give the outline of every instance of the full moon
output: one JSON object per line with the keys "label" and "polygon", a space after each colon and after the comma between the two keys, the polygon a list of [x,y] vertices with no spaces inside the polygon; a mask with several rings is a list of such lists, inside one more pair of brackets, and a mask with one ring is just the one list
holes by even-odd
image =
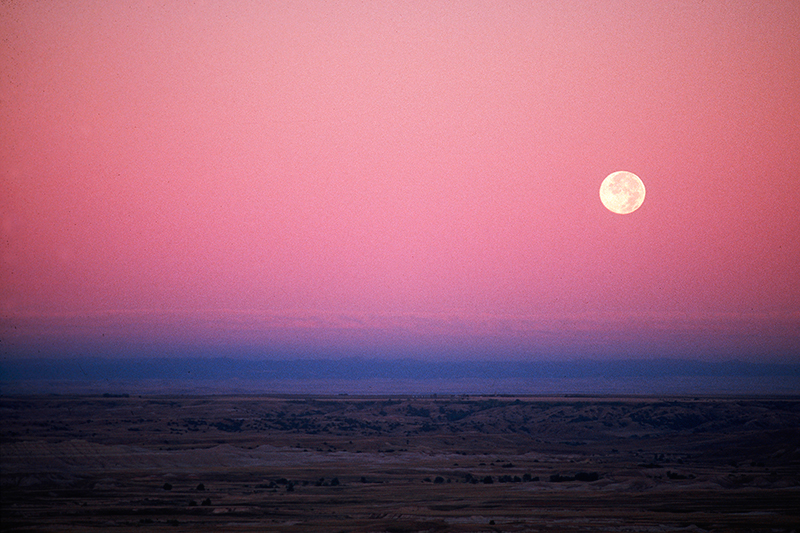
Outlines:
{"label": "full moon", "polygon": [[601,201],[606,208],[615,213],[620,214],[629,214],[636,210],[642,205],[645,195],[645,188],[643,182],[637,175],[627,171],[617,171],[607,176],[602,182],[599,193]]}

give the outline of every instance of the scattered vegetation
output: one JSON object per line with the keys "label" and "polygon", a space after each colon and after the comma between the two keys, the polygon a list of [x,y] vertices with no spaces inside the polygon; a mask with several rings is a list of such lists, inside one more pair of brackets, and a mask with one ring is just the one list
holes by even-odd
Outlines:
{"label": "scattered vegetation", "polygon": [[[0,398],[4,409],[2,473],[3,525],[14,528],[67,530],[66,522],[99,528],[166,528],[170,519],[198,530],[223,529],[222,524],[244,524],[252,520],[266,531],[295,520],[283,530],[356,531],[521,530],[545,507],[561,525],[576,517],[617,517],[633,524],[653,526],[652,516],[660,516],[665,529],[684,529],[690,525],[719,530],[788,530],[796,521],[797,455],[800,421],[799,403],[752,400],[649,401],[640,398],[617,401],[557,399],[551,400],[450,396],[385,399],[351,397],[316,400],[265,397],[145,399],[91,397],[71,398]],[[476,522],[447,524],[441,517],[483,517],[482,530]],[[398,519],[394,506],[414,508],[421,518]],[[122,446],[132,453],[126,470],[119,468]],[[702,524],[696,519],[713,513],[715,524]],[[164,461],[174,460],[180,467],[164,469]],[[296,510],[309,507],[315,511],[301,517]],[[491,517],[497,520],[496,528],[485,527]],[[660,485],[671,490],[641,490]],[[69,509],[69,515],[60,516],[56,509]],[[198,471],[189,472],[193,460]]]}
{"label": "scattered vegetation", "polygon": [[572,476],[563,476],[559,474],[552,474],[550,477],[550,482],[568,482],[575,481],[590,482],[597,481],[601,476],[596,472],[579,472]]}

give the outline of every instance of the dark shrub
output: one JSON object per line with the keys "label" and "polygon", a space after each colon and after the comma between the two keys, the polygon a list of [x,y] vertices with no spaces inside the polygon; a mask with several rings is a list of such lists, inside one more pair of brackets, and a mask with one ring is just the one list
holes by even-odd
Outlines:
{"label": "dark shrub", "polygon": [[422,417],[426,418],[430,417],[430,410],[423,408],[417,408],[411,405],[408,405],[407,410],[407,415],[415,417]]}
{"label": "dark shrub", "polygon": [[172,490],[173,486],[169,483],[165,483],[162,488],[165,490]]}
{"label": "dark shrub", "polygon": [[242,428],[243,420],[229,420],[225,422],[219,422],[211,425],[221,431],[228,432],[241,432]]}

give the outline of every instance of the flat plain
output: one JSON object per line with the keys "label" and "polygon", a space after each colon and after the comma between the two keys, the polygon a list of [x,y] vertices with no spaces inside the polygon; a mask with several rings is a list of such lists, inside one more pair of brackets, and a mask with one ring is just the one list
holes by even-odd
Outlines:
{"label": "flat plain", "polygon": [[218,396],[51,395],[0,397],[2,531],[174,531],[465,532],[800,531],[800,397],[764,397],[412,396]]}

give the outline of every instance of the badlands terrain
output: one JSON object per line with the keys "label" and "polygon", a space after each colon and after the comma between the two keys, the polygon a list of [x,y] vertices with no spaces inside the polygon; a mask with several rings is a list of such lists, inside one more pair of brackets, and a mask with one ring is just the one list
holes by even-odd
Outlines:
{"label": "badlands terrain", "polygon": [[800,531],[800,398],[422,396],[114,396],[0,396],[0,475],[2,531],[98,531],[451,532],[671,532]]}

